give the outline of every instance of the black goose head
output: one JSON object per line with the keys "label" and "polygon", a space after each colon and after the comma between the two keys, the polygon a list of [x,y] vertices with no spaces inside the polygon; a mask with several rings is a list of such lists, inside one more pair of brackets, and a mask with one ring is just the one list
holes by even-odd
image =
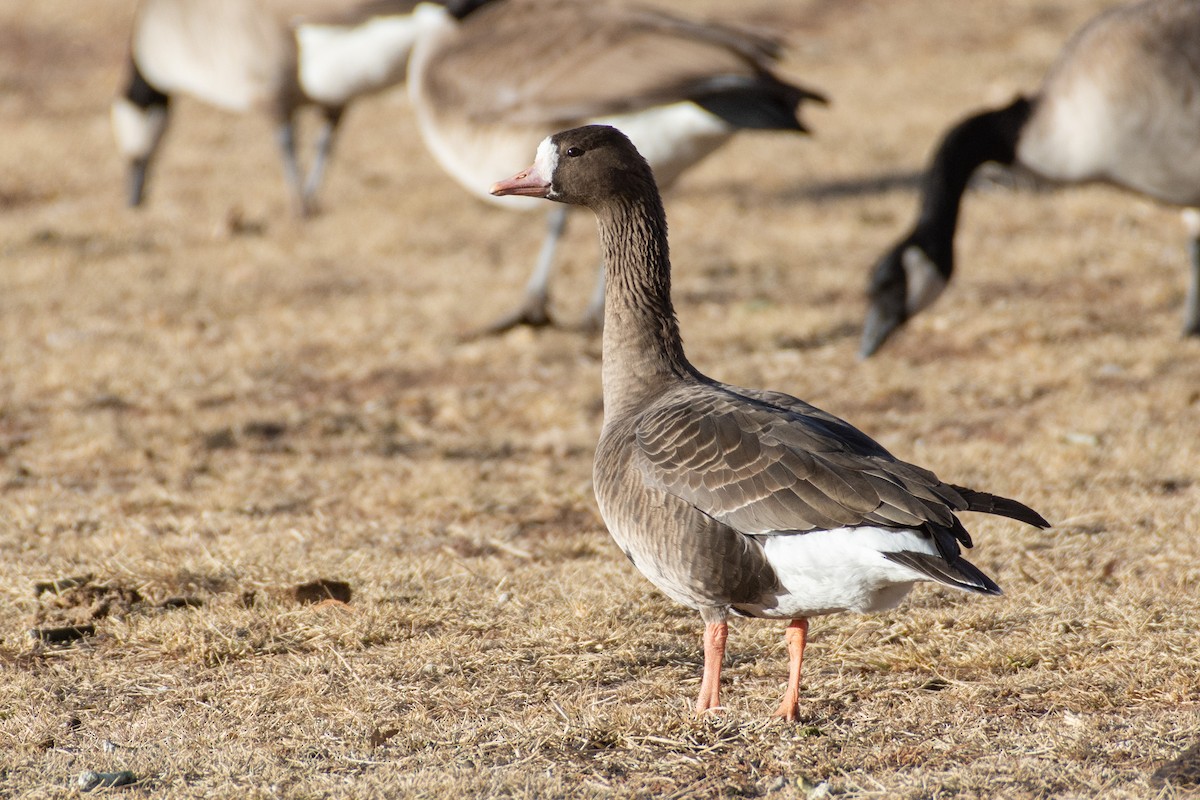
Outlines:
{"label": "black goose head", "polygon": [[951,249],[927,246],[916,233],[908,236],[882,257],[874,268],[868,289],[868,310],[860,347],[860,358],[870,357],[902,326],[913,316],[928,307],[946,288],[953,266]]}

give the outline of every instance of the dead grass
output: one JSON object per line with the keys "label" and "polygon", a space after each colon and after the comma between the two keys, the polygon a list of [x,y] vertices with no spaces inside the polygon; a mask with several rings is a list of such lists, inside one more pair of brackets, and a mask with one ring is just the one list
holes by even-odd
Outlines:
{"label": "dead grass", "polygon": [[[1171,212],[1104,188],[1048,193],[984,186],[967,201],[956,285],[877,360],[853,360],[867,266],[912,218],[914,176],[939,130],[969,109],[1033,86],[1066,34],[1105,2],[808,2],[753,5],[751,17],[795,32],[790,70],[834,96],[834,107],[811,114],[815,140],[746,136],[691,175],[670,202],[680,319],[695,363],[723,380],[786,389],[853,420],[893,449],[955,481],[1024,499],[1059,524],[1047,534],[991,518],[972,519],[977,560],[1008,592],[993,602],[925,588],[893,614],[817,620],[806,668],[803,725],[767,723],[785,674],[779,626],[743,622],[732,636],[725,718],[696,722],[687,709],[699,679],[699,621],[657,595],[612,547],[592,506],[589,462],[600,419],[598,346],[567,332],[522,333],[461,345],[456,336],[514,301],[542,227],[472,203],[426,156],[399,94],[354,109],[324,196],[327,213],[303,227],[288,220],[268,125],[182,101],[144,213],[125,212],[105,112],[124,51],[128,2],[19,2],[0,8],[0,343],[0,796],[66,797],[80,771],[132,769],[141,782],[120,792],[143,797],[805,797],[814,782],[846,797],[1162,797],[1149,775],[1200,734],[1200,536],[1200,346],[1176,335],[1186,276],[1182,229]],[[591,221],[579,218],[557,297],[566,315],[582,309],[595,252]],[[319,577],[349,582],[352,603],[297,604],[289,590]],[[88,623],[97,631],[67,647],[35,642],[28,628]],[[86,573],[103,589],[35,595],[36,582]]]}

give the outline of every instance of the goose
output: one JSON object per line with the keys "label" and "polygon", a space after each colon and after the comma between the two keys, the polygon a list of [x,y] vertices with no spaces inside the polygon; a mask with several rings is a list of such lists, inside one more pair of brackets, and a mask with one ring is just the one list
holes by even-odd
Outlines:
{"label": "goose", "polygon": [[[777,41],[717,23],[692,21],[647,8],[627,7],[591,0],[496,0],[460,19],[444,16],[440,26],[416,42],[410,59],[408,89],[423,140],[443,168],[469,191],[486,200],[496,200],[481,189],[506,174],[550,132],[592,122],[604,122],[624,130],[648,158],[664,188],[742,129],[808,132],[798,115],[804,101],[827,103],[822,93],[784,81],[772,71],[782,49]],[[550,212],[547,233],[520,307],[478,333],[498,333],[520,324],[551,325],[547,293],[557,244],[566,224],[566,207]],[[603,287],[599,280],[583,324],[594,329],[602,320]],[[537,208],[524,197],[499,201],[516,208]]]}
{"label": "goose", "polygon": [[869,308],[859,355],[869,357],[910,318],[930,305],[946,288],[954,266],[953,241],[961,199],[971,175],[985,161],[1015,166],[1037,177],[1060,184],[1106,182],[1185,209],[1184,218],[1191,237],[1191,280],[1185,303],[1184,335],[1200,336],[1200,213],[1200,100],[1200,3],[1183,0],[1150,0],[1113,8],[1092,19],[1068,42],[1034,97],[1019,96],[1005,107],[975,113],[950,128],[939,143],[923,177],[920,210],[915,226],[876,263],[868,287]]}
{"label": "goose", "polygon": [[670,268],[665,215],[652,170],[627,137],[610,126],[587,126],[551,135],[538,146],[533,166],[490,187],[493,194],[543,198],[590,208],[597,218],[607,279],[602,347],[604,419],[595,455],[593,480],[599,509],[610,534],[637,569],[668,597],[698,611],[704,624],[702,681],[694,710],[700,714],[720,708],[720,675],[730,615],[785,620],[789,669],[786,692],[774,715],[797,720],[799,683],[810,618],[842,611],[871,612],[895,607],[917,582],[928,581],[986,595],[1001,594],[998,584],[960,555],[972,542],[956,512],[975,511],[1001,515],[1043,528],[1049,525],[1037,512],[1014,500],[946,483],[929,471],[901,461],[849,423],[785,393],[735,387],[704,376],[686,359],[670,294]]}
{"label": "goose", "polygon": [[[445,6],[426,0],[372,0],[347,8],[336,0],[140,0],[135,13],[124,88],[111,105],[111,119],[118,148],[128,163],[127,203],[135,208],[144,202],[149,169],[167,126],[171,95],[186,94],[228,111],[264,111],[273,121],[293,211],[302,216],[310,214],[346,107],[357,97],[392,86],[404,80],[409,52],[414,41],[441,16],[465,15],[483,0],[450,0]],[[306,178],[297,161],[294,119],[299,108],[316,105],[322,118],[313,161]]]}

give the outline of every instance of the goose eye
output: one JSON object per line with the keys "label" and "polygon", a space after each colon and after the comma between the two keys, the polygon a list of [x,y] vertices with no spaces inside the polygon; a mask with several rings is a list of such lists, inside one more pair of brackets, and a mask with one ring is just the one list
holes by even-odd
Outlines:
{"label": "goose eye", "polygon": [[582,155],[585,151],[581,148],[573,146],[564,151],[566,156],[571,157],[577,157]]}

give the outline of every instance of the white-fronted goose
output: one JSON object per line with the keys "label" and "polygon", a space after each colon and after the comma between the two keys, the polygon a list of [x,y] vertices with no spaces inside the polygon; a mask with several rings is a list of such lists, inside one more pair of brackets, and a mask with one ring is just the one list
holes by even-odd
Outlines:
{"label": "white-fronted goose", "polygon": [[[112,121],[119,148],[129,163],[128,202],[132,207],[143,203],[148,170],[167,126],[170,95],[183,93],[232,112],[260,111],[270,116],[275,126],[293,209],[301,215],[311,211],[343,112],[353,99],[403,81],[411,45],[434,20],[453,13],[467,13],[477,2],[451,0],[452,10],[427,0],[373,0],[348,7],[337,0],[141,0],[135,12],[127,80],[123,92],[112,103]],[[313,163],[305,180],[297,161],[293,122],[298,109],[306,105],[318,105],[323,119]]]}
{"label": "white-fronted goose", "polygon": [[1192,270],[1185,310],[1184,335],[1200,335],[1200,226],[1193,208],[1200,205],[1200,3],[1189,0],[1152,0],[1111,9],[1092,20],[1069,41],[1035,97],[1019,97],[1008,107],[975,114],[952,127],[939,144],[923,179],[921,208],[915,227],[876,264],[869,288],[869,310],[861,345],[861,355],[870,356],[907,320],[930,304],[945,290],[954,266],[953,243],[961,197],[974,170],[986,161],[1019,166],[1042,178],[1061,183],[1107,182],[1192,211],[1184,216],[1190,229]]}
{"label": "white-fronted goose", "polygon": [[895,607],[917,581],[929,581],[985,594],[1001,593],[995,582],[959,555],[972,540],[955,513],[969,510],[1001,515],[1046,528],[1043,517],[1016,501],[944,483],[931,472],[900,461],[852,425],[787,394],[728,386],[702,375],[686,360],[671,300],[666,220],[652,172],[626,136],[611,127],[589,126],[556,134],[540,144],[534,166],[492,187],[493,194],[539,197],[589,207],[597,216],[607,278],[603,348],[604,422],[594,462],[594,485],[601,513],[612,536],[637,568],[669,597],[699,611],[704,623],[704,673],[696,708],[698,714],[718,707],[721,664],[730,614],[791,620],[786,630],[790,667],[786,693],[776,715],[796,720],[799,680],[809,617],[841,611],[874,611]]}
{"label": "white-fronted goose", "polygon": [[[450,19],[413,48],[408,87],[424,139],[442,166],[468,190],[487,198],[480,189],[510,172],[512,163],[524,158],[547,133],[592,121],[617,126],[634,140],[664,187],[743,128],[805,132],[797,113],[804,100],[825,101],[820,94],[784,81],[771,72],[781,50],[777,41],[719,24],[686,20],[657,11],[590,0],[497,0],[456,23]],[[520,324],[548,324],[547,293],[555,246],[565,224],[566,208],[551,213],[550,227],[520,309],[489,327],[493,333]],[[594,296],[587,322],[599,324],[603,297],[602,289]],[[510,198],[507,205],[530,207]]]}

